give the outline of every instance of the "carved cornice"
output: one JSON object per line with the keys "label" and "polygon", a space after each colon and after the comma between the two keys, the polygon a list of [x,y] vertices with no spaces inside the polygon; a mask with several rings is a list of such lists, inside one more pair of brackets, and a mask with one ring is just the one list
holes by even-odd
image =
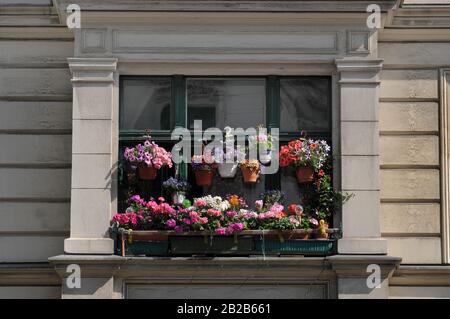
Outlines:
{"label": "carved cornice", "polygon": [[[395,4],[397,0],[294,0],[221,0],[179,0],[165,1],[149,0],[145,1],[135,0],[78,0],[77,3],[81,7],[82,11],[205,11],[209,12],[213,11],[236,12],[341,12],[366,12],[367,6],[371,4],[378,4],[383,12],[390,10]],[[74,2],[71,0],[54,0],[59,12],[64,13],[66,6]]]}
{"label": "carved cornice", "polygon": [[383,63],[383,59],[352,58],[335,59],[337,69],[340,74],[341,78],[339,82],[341,84],[370,84],[377,85],[380,83],[379,78],[379,73],[381,72]]}
{"label": "carved cornice", "polygon": [[13,285],[59,285],[61,281],[54,268],[48,264],[36,263],[38,264],[20,263],[0,263],[0,285],[6,285],[4,286]]}
{"label": "carved cornice", "polygon": [[72,74],[72,82],[114,82],[114,73],[117,68],[117,58],[69,58],[68,61],[70,70]]}

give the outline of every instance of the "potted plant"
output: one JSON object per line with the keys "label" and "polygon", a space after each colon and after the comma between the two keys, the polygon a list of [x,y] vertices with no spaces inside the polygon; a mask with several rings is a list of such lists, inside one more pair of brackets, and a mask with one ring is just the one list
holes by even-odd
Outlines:
{"label": "potted plant", "polygon": [[197,185],[202,186],[209,186],[212,184],[212,180],[214,175],[214,171],[217,166],[215,162],[214,156],[202,155],[195,155],[192,157],[192,161],[191,165],[194,172]]}
{"label": "potted plant", "polygon": [[284,204],[285,194],[283,191],[279,190],[268,190],[259,195],[260,201],[261,200],[263,205],[262,209],[267,209],[271,207],[275,204]]}
{"label": "potted plant", "polygon": [[237,170],[239,161],[244,158],[245,154],[240,148],[232,148],[226,147],[225,150],[217,148],[214,151],[214,156],[216,160],[219,174],[223,178],[231,178],[235,177]]}
{"label": "potted plant", "polygon": [[301,210],[299,206],[294,204],[288,211],[295,214],[287,215],[281,201],[280,194],[275,191],[265,197],[267,206],[263,204],[263,200],[256,200],[254,210],[248,207],[244,198],[237,195],[229,195],[225,198],[209,195],[194,199],[192,203],[186,198],[182,205],[169,205],[162,196],[156,200],[151,198],[147,201],[135,194],[128,200],[129,206],[124,212],[114,215],[111,221],[110,234],[120,241],[117,242],[117,252],[123,256],[130,255],[165,256],[169,255],[214,254],[250,255],[257,254],[328,254],[332,252],[335,241],[331,240],[323,241],[305,241],[309,236],[313,224],[319,224],[314,219],[299,215]]}
{"label": "potted plant", "polygon": [[154,142],[147,139],[143,144],[139,144],[134,147],[130,148],[127,147],[124,152],[124,156],[125,160],[131,164],[136,166],[138,171],[138,176],[143,180],[154,180],[157,175],[157,170],[161,169],[164,166],[172,167],[171,153],[167,151],[162,147],[159,146]]}
{"label": "potted plant", "polygon": [[280,164],[281,167],[292,166],[296,167],[296,174],[298,182],[301,184],[313,183],[314,179],[314,173],[320,169],[321,169],[324,163],[327,159],[329,155],[330,147],[325,140],[315,140],[303,138],[298,138],[300,139],[290,141],[287,145],[282,146],[279,154]]}
{"label": "potted plant", "polygon": [[239,145],[235,149],[234,143],[235,139],[231,128],[227,126],[224,128],[225,134],[225,142],[221,141],[219,146],[213,149],[213,153],[220,177],[225,178],[231,178],[235,177],[238,168],[238,164],[241,160],[245,159],[245,153]]}
{"label": "potted plant", "polygon": [[271,161],[272,151],[272,144],[273,138],[271,134],[267,132],[267,128],[261,125],[259,125],[257,129],[257,135],[249,135],[249,149],[254,150],[258,153],[259,161],[263,164],[267,164]]}
{"label": "potted plant", "polygon": [[256,183],[258,179],[260,172],[260,164],[258,160],[245,160],[240,163],[240,166],[243,177],[245,183]]}
{"label": "potted plant", "polygon": [[188,182],[172,177],[165,181],[164,181],[162,185],[165,190],[171,194],[172,204],[175,205],[182,205],[183,203],[186,198],[186,194],[189,190],[190,189],[190,185]]}
{"label": "potted plant", "polygon": [[[328,239],[329,235],[327,229],[329,228],[329,224],[337,206],[344,204],[355,195],[351,193],[345,193],[338,191],[333,187],[331,175],[326,173],[326,170],[331,168],[327,168],[325,169],[320,169],[317,174],[318,177],[314,184],[313,190],[304,198],[302,200],[306,205],[305,210],[309,211],[309,214],[315,221],[314,225],[316,229],[316,238]],[[329,160],[324,166],[329,166]]]}

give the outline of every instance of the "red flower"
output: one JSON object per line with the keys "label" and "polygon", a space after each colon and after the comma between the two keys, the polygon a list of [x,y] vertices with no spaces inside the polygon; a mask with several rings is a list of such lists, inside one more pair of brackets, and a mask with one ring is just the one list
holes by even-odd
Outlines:
{"label": "red flower", "polygon": [[292,204],[288,206],[288,210],[290,214],[295,214],[296,212],[297,206],[296,204]]}
{"label": "red flower", "polygon": [[318,176],[322,177],[326,174],[325,173],[321,168],[318,173]]}

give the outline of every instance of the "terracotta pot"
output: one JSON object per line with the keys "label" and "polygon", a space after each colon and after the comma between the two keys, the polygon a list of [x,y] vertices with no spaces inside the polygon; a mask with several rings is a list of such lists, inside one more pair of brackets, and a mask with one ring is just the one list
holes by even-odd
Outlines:
{"label": "terracotta pot", "polygon": [[291,239],[293,239],[306,240],[310,238],[310,233],[306,233],[302,234],[296,234],[291,237]]}
{"label": "terracotta pot", "polygon": [[196,170],[195,173],[196,182],[198,186],[210,186],[212,183],[212,181],[214,174],[212,170]]}
{"label": "terracotta pot", "polygon": [[145,180],[152,180],[156,179],[157,173],[157,169],[153,167],[141,166],[139,166],[138,169],[138,174],[140,179]]}
{"label": "terracotta pot", "polygon": [[241,170],[243,177],[245,183],[256,183],[259,176],[259,171],[245,167],[241,167]]}
{"label": "terracotta pot", "polygon": [[312,167],[306,166],[299,166],[301,167],[297,167],[296,171],[297,181],[301,184],[305,184],[312,183],[314,180],[314,171]]}

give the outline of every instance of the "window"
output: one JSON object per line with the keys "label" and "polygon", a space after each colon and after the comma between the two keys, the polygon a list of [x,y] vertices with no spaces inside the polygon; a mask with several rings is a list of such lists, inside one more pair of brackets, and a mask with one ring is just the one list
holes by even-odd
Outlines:
{"label": "window", "polygon": [[[262,124],[269,128],[280,127],[280,144],[286,143],[290,140],[301,136],[302,131],[306,131],[311,138],[324,138],[331,144],[331,77],[187,77],[179,76],[167,77],[123,76],[120,82],[120,133],[119,158],[122,158],[124,147],[134,145],[144,140],[143,136],[148,128],[153,140],[170,150],[174,142],[170,140],[171,130],[178,125],[192,130],[194,120],[203,120],[203,131],[209,127],[217,127],[222,129],[226,126],[248,128]],[[229,193],[237,193],[242,195],[250,202],[256,199],[266,189],[281,189],[286,192],[288,201],[298,202],[301,191],[296,181],[294,173],[285,168],[273,175],[261,175],[258,183],[249,185],[243,183],[239,175],[232,179],[222,179],[216,176],[212,186],[206,189],[196,186],[192,171],[189,166],[182,168],[182,175],[194,186],[191,192],[194,197],[206,194],[225,195]],[[119,209],[126,207],[126,200],[130,194],[136,192],[149,196],[158,196],[163,194],[161,183],[175,172],[165,168],[155,181],[139,181],[135,179],[128,179],[126,167],[121,165],[119,177]]]}

